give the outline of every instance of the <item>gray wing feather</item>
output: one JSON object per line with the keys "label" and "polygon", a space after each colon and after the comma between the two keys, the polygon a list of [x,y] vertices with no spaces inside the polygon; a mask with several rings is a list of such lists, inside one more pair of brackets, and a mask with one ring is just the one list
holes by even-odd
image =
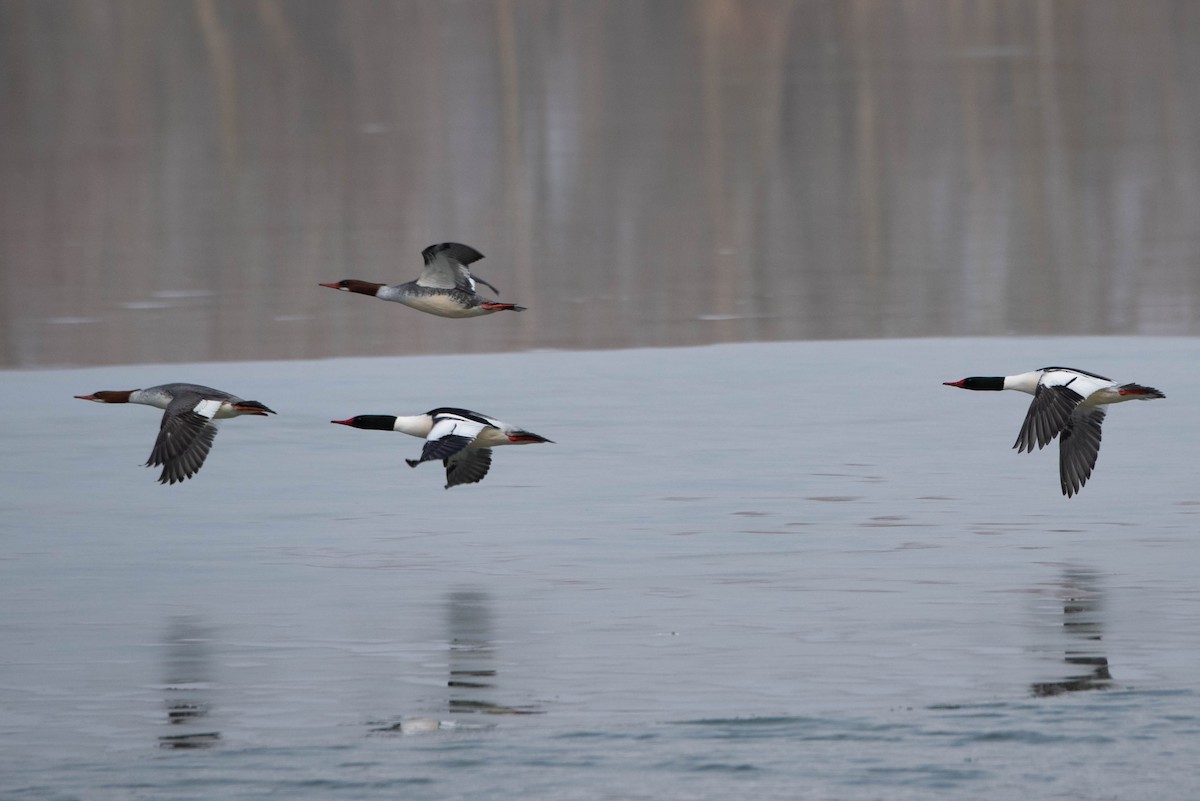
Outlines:
{"label": "gray wing feather", "polygon": [[1039,384],[1014,446],[1020,452],[1033,451],[1035,443],[1039,450],[1051,442],[1068,423],[1074,410],[1083,399],[1080,394],[1066,386],[1047,387]]}
{"label": "gray wing feather", "polygon": [[473,280],[478,283],[488,287],[494,293],[498,296],[501,294],[498,289],[497,289],[487,281],[476,275],[472,274]]}
{"label": "gray wing feather", "polygon": [[446,489],[456,485],[480,482],[487,474],[491,466],[492,454],[491,448],[480,448],[460,451],[451,458],[444,460],[447,480]]}
{"label": "gray wing feather", "polygon": [[192,411],[173,413],[169,407],[164,414],[159,434],[146,465],[164,467],[158,481],[165,484],[173,484],[191,477],[200,470],[211,448],[218,429],[212,420]]}
{"label": "gray wing feather", "polygon": [[483,254],[471,247],[460,243],[448,242],[430,246],[422,251],[423,261],[428,265],[441,254],[445,254],[464,265],[468,265],[484,258]]}
{"label": "gray wing feather", "polygon": [[[437,289],[456,289],[473,294],[475,293],[475,280],[466,265],[482,259],[483,255],[471,247],[457,243],[444,243],[428,247],[422,253],[425,264],[425,268],[416,282],[419,286]],[[478,280],[496,292],[495,288],[486,282]]]}
{"label": "gray wing feather", "polygon": [[447,460],[464,449],[474,438],[458,435],[446,435],[434,440],[429,440],[425,442],[420,459],[414,460],[406,460],[409,465],[414,467],[423,462],[434,460]]}
{"label": "gray wing feather", "polygon": [[1070,497],[1079,492],[1090,477],[1097,459],[1102,437],[1102,424],[1106,414],[1102,407],[1078,408],[1069,419],[1059,438],[1060,444],[1060,480],[1063,494]]}

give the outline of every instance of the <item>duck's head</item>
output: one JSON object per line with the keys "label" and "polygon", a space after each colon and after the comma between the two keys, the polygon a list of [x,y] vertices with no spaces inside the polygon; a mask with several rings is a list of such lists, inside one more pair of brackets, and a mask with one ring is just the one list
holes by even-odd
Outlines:
{"label": "duck's head", "polygon": [[339,424],[362,429],[375,430],[385,430],[390,431],[394,430],[397,419],[397,416],[384,415],[359,415],[343,420],[330,420],[334,424]]}
{"label": "duck's head", "polygon": [[138,390],[116,391],[111,391],[105,390],[95,392],[89,395],[85,395],[73,396],[76,398],[101,403],[128,403],[131,395]]}
{"label": "duck's head", "polygon": [[368,282],[355,279],[344,279],[335,283],[320,283],[319,286],[336,289],[343,291],[352,292],[374,296],[377,294],[378,290],[384,286],[383,284]]}
{"label": "duck's head", "polygon": [[1005,381],[1004,377],[968,377],[958,381],[948,382],[943,382],[945,386],[950,386],[972,390],[992,390],[996,391],[1003,390]]}

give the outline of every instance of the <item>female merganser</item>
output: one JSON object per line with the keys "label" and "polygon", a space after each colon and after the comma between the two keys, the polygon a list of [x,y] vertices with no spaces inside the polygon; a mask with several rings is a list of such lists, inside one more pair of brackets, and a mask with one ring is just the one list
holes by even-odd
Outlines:
{"label": "female merganser", "polygon": [[442,460],[446,469],[447,489],[453,486],[479,482],[485,477],[490,467],[492,456],[491,448],[502,445],[538,443],[553,443],[549,439],[478,413],[458,408],[436,408],[424,414],[412,416],[360,415],[344,420],[332,420],[331,423],[372,430],[398,431],[414,436],[426,439],[420,459],[405,459],[411,468],[423,462],[438,459]]}
{"label": "female merganser", "polygon": [[403,284],[387,285],[351,279],[345,279],[336,283],[322,283],[320,286],[368,295],[400,303],[421,311],[447,318],[460,318],[480,316],[503,310],[524,311],[525,307],[509,303],[501,303],[484,298],[476,292],[476,282],[484,284],[498,295],[498,290],[483,279],[473,277],[467,265],[484,258],[477,250],[462,244],[450,242],[430,246],[422,252],[425,266],[418,279]]}
{"label": "female merganser", "polygon": [[1019,390],[1034,395],[1014,447],[1019,453],[1042,448],[1058,436],[1060,444],[1060,480],[1063,494],[1070,497],[1079,492],[1092,473],[1101,443],[1101,427],[1105,414],[1104,405],[1126,401],[1166,398],[1160,390],[1132,383],[1119,385],[1110,379],[1080,370],[1062,367],[1046,367],[1034,371],[1008,377],[971,377],[943,384],[970,390]]}
{"label": "female merganser", "polygon": [[217,420],[244,415],[266,415],[276,413],[258,401],[244,400],[226,392],[203,386],[184,383],[171,383],[144,389],[121,391],[102,391],[74,397],[101,403],[136,403],[164,409],[159,433],[146,466],[163,466],[158,482],[171,485],[191,477],[199,471],[210,450],[217,431]]}

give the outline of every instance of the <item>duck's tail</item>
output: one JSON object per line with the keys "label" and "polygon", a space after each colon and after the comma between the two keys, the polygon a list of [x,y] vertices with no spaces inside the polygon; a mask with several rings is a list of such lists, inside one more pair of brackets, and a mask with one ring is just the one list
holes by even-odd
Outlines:
{"label": "duck's tail", "polygon": [[530,432],[521,430],[511,431],[506,434],[510,442],[518,444],[525,443],[549,443],[554,444],[553,441],[540,435]]}
{"label": "duck's tail", "polygon": [[1158,399],[1165,398],[1165,394],[1154,388],[1148,387],[1133,383],[1119,386],[1118,391],[1121,396],[1135,396],[1139,399]]}

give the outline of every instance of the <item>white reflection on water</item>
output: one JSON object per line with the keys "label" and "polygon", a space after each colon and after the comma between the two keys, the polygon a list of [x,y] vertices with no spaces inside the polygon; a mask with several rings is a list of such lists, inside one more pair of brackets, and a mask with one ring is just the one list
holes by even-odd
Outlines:
{"label": "white reflection on water", "polygon": [[[1022,776],[1058,796],[1186,797],[1197,752],[1199,627],[1194,576],[1198,553],[1193,465],[1197,421],[1185,399],[1200,393],[1196,340],[1100,338],[789,343],[662,350],[109,368],[8,373],[0,388],[4,452],[12,465],[0,490],[0,674],[0,795],[107,798],[195,796],[328,798],[331,791],[359,798],[505,796],[690,798],[752,790],[764,797],[792,797],[800,784],[839,798],[958,796],[1000,797]],[[1061,497],[1054,454],[1016,455],[1010,447],[1025,401],[1018,395],[967,396],[940,383],[973,372],[1010,372],[1058,361],[1159,385],[1167,401],[1113,409],[1096,473],[1079,497]],[[231,387],[269,403],[280,415],[223,441],[195,480],[163,488],[143,466],[158,415],[147,408],[112,415],[70,397],[101,385],[132,386],[182,379]],[[439,477],[405,467],[406,437],[348,438],[327,420],[354,412],[405,413],[451,402],[526,421],[559,442],[555,449],[517,449],[480,485],[443,491]],[[205,748],[159,749],[163,736],[218,734]],[[1108,691],[1039,693],[1039,686],[1102,680]],[[380,732],[406,720],[433,721],[417,737]],[[206,713],[171,724],[175,705]]]}

